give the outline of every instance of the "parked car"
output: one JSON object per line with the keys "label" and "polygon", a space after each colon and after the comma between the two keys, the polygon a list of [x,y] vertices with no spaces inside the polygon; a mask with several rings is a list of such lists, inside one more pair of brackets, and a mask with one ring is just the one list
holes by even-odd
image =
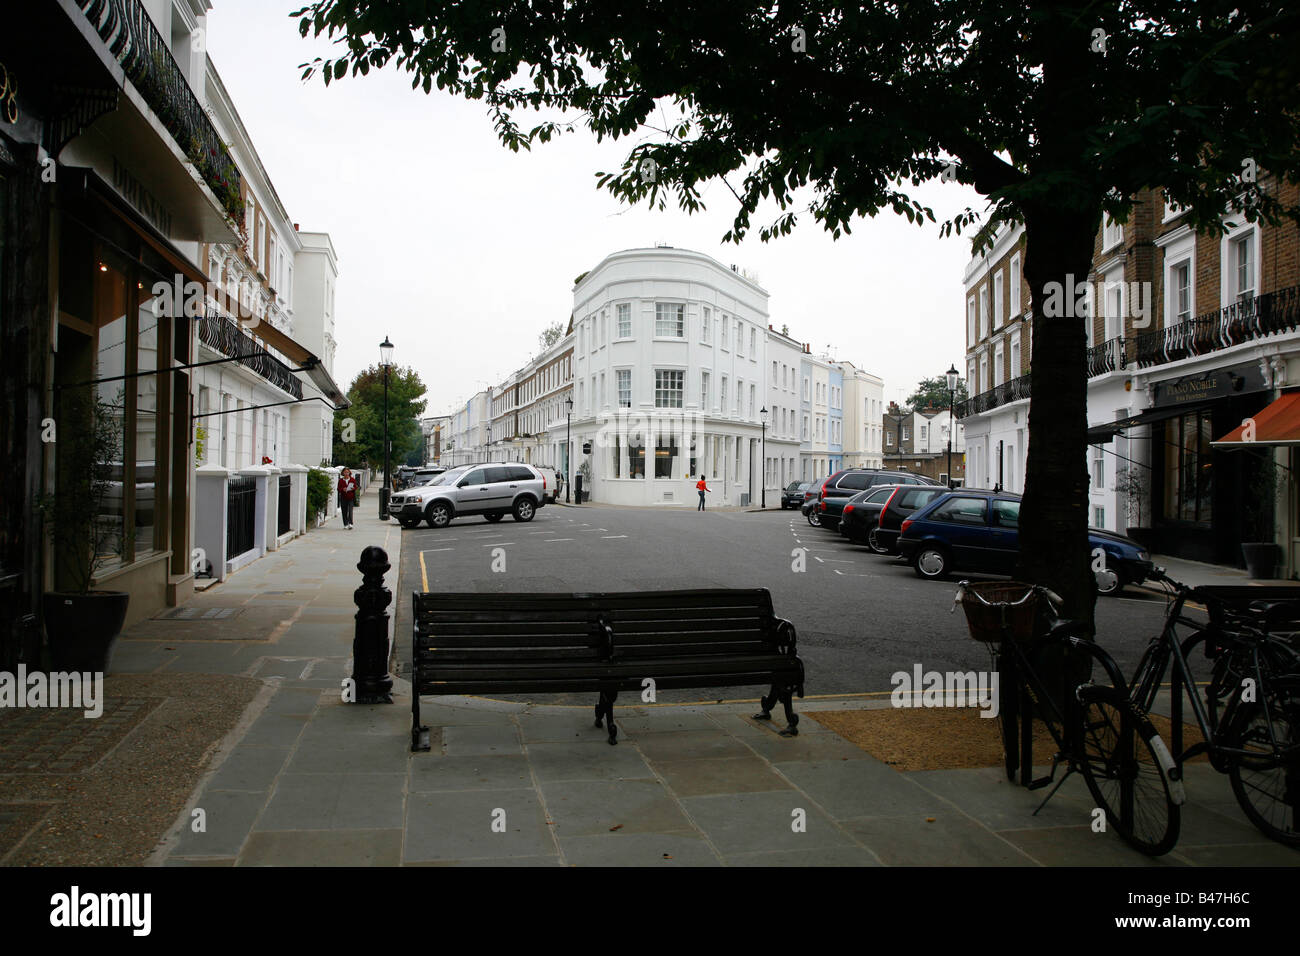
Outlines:
{"label": "parked car", "polygon": [[490,463],[459,467],[445,472],[428,483],[393,495],[389,500],[389,512],[405,528],[414,528],[423,520],[433,528],[445,528],[454,518],[481,514],[490,522],[499,521],[508,513],[520,522],[531,521],[539,508],[545,505],[545,478],[531,466],[518,463]]}
{"label": "parked car", "polygon": [[394,476],[397,490],[405,488],[411,485],[411,479],[419,469],[415,466],[399,466],[395,471]]}
{"label": "parked car", "polygon": [[[940,579],[957,570],[1004,575],[1012,575],[1018,555],[1018,526],[1021,496],[1011,493],[965,488],[944,493],[903,521],[897,545],[899,551],[921,578]],[[1126,584],[1138,584],[1145,580],[1153,568],[1149,553],[1135,541],[1101,529],[1089,529],[1089,546],[1093,549],[1101,548],[1105,554],[1105,570],[1097,572],[1098,592],[1107,595],[1118,594]]]}
{"label": "parked car", "polygon": [[413,487],[426,484],[444,473],[446,469],[442,467],[431,466],[426,468],[421,468],[415,471],[412,476],[408,479],[406,487]]}
{"label": "parked car", "polygon": [[937,485],[933,480],[926,477],[905,472],[866,468],[850,468],[839,470],[831,475],[822,483],[818,493],[818,499],[827,506],[819,509],[819,525],[834,531],[838,524],[841,510],[847,499],[860,492],[876,486],[896,484]]}
{"label": "parked car", "polygon": [[866,543],[876,554],[897,554],[897,543],[902,523],[908,517],[941,495],[948,493],[948,489],[942,486],[898,486],[889,496],[880,510],[875,527],[869,533]]}
{"label": "parked car", "polygon": [[783,491],[781,497],[781,507],[783,511],[789,508],[798,508],[803,504],[807,491],[813,483],[806,481],[792,481]]}
{"label": "parked car", "polygon": [[559,488],[556,471],[552,468],[548,466],[538,465],[534,465],[533,468],[542,475],[544,482],[544,494],[545,498],[548,503],[554,503],[557,498],[557,492]]}
{"label": "parked car", "polygon": [[800,507],[801,512],[811,526],[816,527],[820,526],[819,516],[817,508],[819,501],[815,496],[809,495]]}
{"label": "parked car", "polygon": [[842,509],[838,532],[857,544],[866,545],[869,537],[876,525],[881,510],[891,495],[900,487],[914,487],[912,486],[883,485],[860,493],[849,499]]}

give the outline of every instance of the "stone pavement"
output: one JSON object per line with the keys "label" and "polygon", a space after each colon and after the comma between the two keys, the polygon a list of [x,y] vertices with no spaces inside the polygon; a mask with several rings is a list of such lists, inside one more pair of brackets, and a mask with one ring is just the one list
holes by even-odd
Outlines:
{"label": "stone pavement", "polygon": [[[150,861],[161,865],[1061,865],[1296,865],[1300,854],[1269,842],[1244,820],[1224,778],[1203,765],[1190,767],[1182,838],[1174,853],[1154,862],[1130,850],[1115,836],[1090,831],[1091,802],[1081,781],[1073,777],[1038,816],[1031,815],[1043,795],[1010,785],[999,769],[899,773],[807,717],[815,710],[888,705],[887,701],[813,699],[795,704],[804,716],[798,738],[779,737],[780,726],[750,720],[754,703],[617,706],[621,742],[613,748],[592,724],[592,708],[532,705],[465,697],[425,698],[421,717],[432,729],[432,753],[409,753],[409,684],[398,678],[392,707],[342,704],[340,684],[349,673],[357,556],[370,543],[387,549],[396,579],[401,530],[364,509],[351,533],[334,523],[300,538],[189,602],[187,608],[237,608],[226,615],[140,623],[122,637],[114,661],[115,671],[233,673],[259,678],[263,688],[215,754],[210,768]],[[409,636],[398,634],[398,657],[408,651]],[[202,810],[205,827],[196,833],[194,810]]]}
{"label": "stone pavement", "polygon": [[[1234,586],[1248,585],[1257,586],[1291,586],[1300,587],[1300,582],[1283,579],[1252,580],[1244,570],[1227,566],[1197,562],[1166,555],[1153,554],[1151,559],[1157,566],[1162,567],[1171,578],[1189,586],[1225,585]],[[1165,593],[1162,586],[1153,582],[1148,582],[1145,587]]]}

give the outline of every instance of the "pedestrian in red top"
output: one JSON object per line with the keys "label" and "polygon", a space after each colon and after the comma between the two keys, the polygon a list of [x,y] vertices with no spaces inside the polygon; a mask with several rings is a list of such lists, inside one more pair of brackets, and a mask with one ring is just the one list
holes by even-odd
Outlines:
{"label": "pedestrian in red top", "polygon": [[344,529],[353,530],[353,512],[358,484],[356,479],[346,466],[342,471],[338,483],[338,492],[340,508],[342,513]]}
{"label": "pedestrian in red top", "polygon": [[699,504],[697,510],[701,511],[705,510],[705,498],[706,492],[712,491],[708,487],[705,479],[702,475],[696,485],[696,488],[699,494]]}

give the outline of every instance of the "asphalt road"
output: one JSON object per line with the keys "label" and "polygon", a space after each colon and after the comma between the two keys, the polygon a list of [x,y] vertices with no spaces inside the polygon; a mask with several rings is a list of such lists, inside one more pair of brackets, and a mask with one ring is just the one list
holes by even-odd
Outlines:
{"label": "asphalt road", "polygon": [[[547,505],[528,524],[508,518],[494,525],[479,517],[459,518],[444,530],[404,530],[396,620],[399,659],[410,660],[410,593],[426,589],[494,593],[517,591],[636,590],[700,587],[766,587],[771,591],[776,613],[794,623],[807,674],[808,696],[890,692],[892,674],[921,664],[924,670],[980,670],[989,667],[988,649],[970,638],[961,608],[950,614],[956,583],[924,581],[897,559],[878,556],[832,532],[809,526],[799,511],[746,512]],[[1160,597],[1129,587],[1121,597],[1099,599],[1097,613],[1099,639],[1128,675],[1151,635],[1159,631],[1164,605]],[[725,688],[660,692],[661,701],[753,698],[766,688]],[[551,703],[587,703],[555,696]]]}

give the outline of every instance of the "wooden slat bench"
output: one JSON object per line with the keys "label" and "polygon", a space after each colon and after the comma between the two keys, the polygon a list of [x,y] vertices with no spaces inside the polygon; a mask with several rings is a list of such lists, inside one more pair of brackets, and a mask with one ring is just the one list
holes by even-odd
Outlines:
{"label": "wooden slat bench", "polygon": [[646,678],[653,678],[656,689],[759,685],[771,687],[756,718],[768,720],[778,699],[783,704],[788,726],[783,735],[797,735],[798,717],[792,709],[792,695],[804,696],[804,668],[797,654],[794,625],[775,616],[767,589],[701,589],[665,591],[587,593],[415,593],[412,671],[412,751],[429,750],[428,728],[420,724],[420,695],[590,692],[598,694],[595,727],[607,723],[609,744],[618,743],[612,708],[619,691],[641,691]]}

